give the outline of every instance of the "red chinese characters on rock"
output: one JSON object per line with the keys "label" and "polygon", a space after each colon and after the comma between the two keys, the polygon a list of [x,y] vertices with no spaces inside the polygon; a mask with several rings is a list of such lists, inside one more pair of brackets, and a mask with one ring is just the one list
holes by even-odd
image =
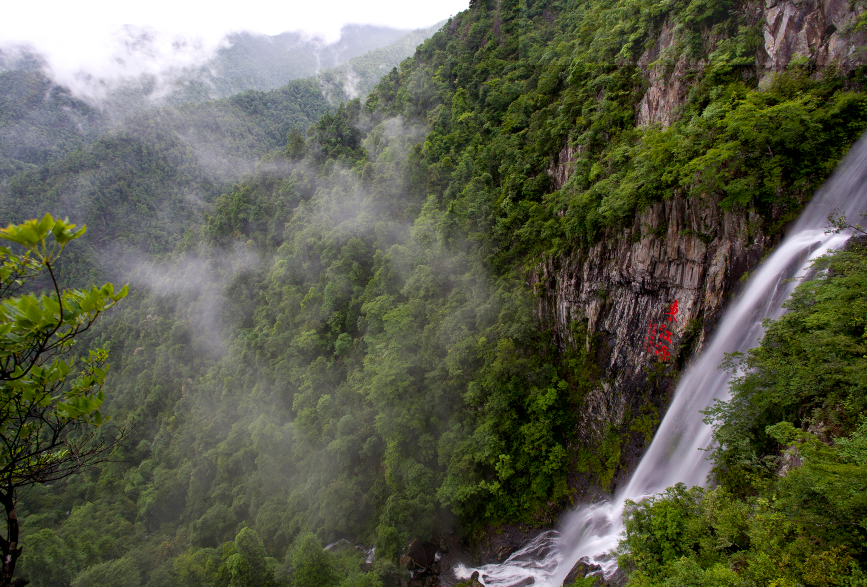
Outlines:
{"label": "red chinese characters on rock", "polygon": [[[657,356],[661,357],[661,361],[668,361],[672,355],[670,350],[672,343],[671,337],[672,333],[668,330],[665,322],[659,323],[655,322],[651,322],[645,340],[645,350],[652,352]],[[672,321],[677,322],[676,315],[678,312],[678,302],[676,299],[671,305],[668,312],[665,315],[669,317],[668,322]]]}
{"label": "red chinese characters on rock", "polygon": [[678,302],[676,299],[671,305],[669,310],[666,314],[669,318],[669,322],[671,321],[678,322],[675,316],[678,312]]}

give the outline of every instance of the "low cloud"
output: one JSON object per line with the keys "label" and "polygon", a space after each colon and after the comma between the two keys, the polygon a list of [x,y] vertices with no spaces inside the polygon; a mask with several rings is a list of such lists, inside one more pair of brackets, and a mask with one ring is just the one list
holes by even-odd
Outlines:
{"label": "low cloud", "polygon": [[158,297],[176,298],[181,302],[175,305],[176,318],[188,323],[193,330],[199,334],[194,340],[194,344],[205,346],[196,350],[220,354],[225,353],[227,337],[233,329],[232,318],[226,311],[232,305],[227,298],[227,290],[236,279],[246,274],[261,271],[263,260],[251,249],[239,244],[222,255],[208,258],[192,254],[183,256],[171,262],[155,262],[142,258],[132,262],[128,275],[130,286],[133,291],[146,290]]}

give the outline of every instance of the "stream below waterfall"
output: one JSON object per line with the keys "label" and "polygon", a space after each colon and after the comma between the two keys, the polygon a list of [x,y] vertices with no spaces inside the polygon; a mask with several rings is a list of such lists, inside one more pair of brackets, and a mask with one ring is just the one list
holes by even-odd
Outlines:
{"label": "stream below waterfall", "polygon": [[710,445],[712,428],[704,423],[700,411],[713,404],[715,399],[727,399],[730,374],[719,368],[726,352],[744,352],[757,345],[761,337],[763,319],[779,317],[784,311],[781,306],[799,282],[791,278],[803,276],[813,259],[843,245],[848,238],[847,234],[825,234],[829,214],[839,210],[853,223],[858,223],[867,206],[867,139],[866,135],[857,142],[826,184],[818,191],[788,235],[769,257],[754,271],[741,294],[728,308],[710,342],[681,376],[671,404],[651,444],[627,484],[608,501],[581,505],[564,516],[557,530],[548,530],[524,545],[503,562],[474,568],[459,566],[454,570],[458,580],[468,579],[475,570],[486,587],[513,587],[535,585],[541,587],[559,587],[575,563],[582,560],[602,567],[602,571],[607,578],[616,570],[616,559],[610,552],[617,547],[623,527],[621,513],[626,500],[639,501],[679,482],[688,486],[705,485],[711,466],[702,449]]}

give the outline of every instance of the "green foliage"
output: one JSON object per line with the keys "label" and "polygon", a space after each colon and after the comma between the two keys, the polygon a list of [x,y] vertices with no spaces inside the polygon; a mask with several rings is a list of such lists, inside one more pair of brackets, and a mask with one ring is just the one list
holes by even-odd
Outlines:
{"label": "green foliage", "polygon": [[864,580],[864,547],[867,530],[867,429],[863,372],[867,254],[862,244],[851,242],[848,249],[823,257],[814,263],[815,276],[798,287],[786,305],[790,312],[765,324],[764,340],[745,357],[729,357],[729,368],[740,363],[746,371],[731,382],[732,398],[706,411],[718,445],[713,455],[719,486],[710,490],[679,485],[638,504],[628,503],[625,513],[626,533],[621,545],[620,564],[630,571],[629,585],[862,585]]}
{"label": "green foliage", "polygon": [[[426,29],[418,29],[406,34],[387,45],[373,48],[364,54],[356,56],[345,63],[324,71],[318,72],[317,77],[324,93],[332,103],[345,102],[357,97],[366,97],[375,87],[384,73],[396,67],[408,56],[412,55],[418,45],[442,27],[441,22]],[[369,43],[377,37],[366,32],[360,35],[360,41]],[[353,56],[349,52],[341,51],[340,58]],[[343,33],[350,32],[351,27],[346,27]]]}
{"label": "green foliage", "polygon": [[60,427],[72,421],[100,425],[103,419],[99,409],[104,399],[101,389],[107,375],[103,365],[107,357],[106,350],[91,350],[83,362],[83,370],[77,378],[70,378],[71,363],[56,357],[70,350],[79,335],[90,327],[99,316],[128,294],[128,285],[116,293],[111,283],[99,288],[93,286],[88,290],[58,290],[53,267],[68,242],[81,236],[85,230],[46,214],[41,220],[32,220],[0,230],[0,237],[24,248],[25,254],[17,255],[5,247],[0,248],[0,259],[3,263],[0,273],[6,284],[24,285],[23,281],[36,278],[42,270],[49,272],[55,291],[40,297],[28,294],[3,298],[0,304],[0,379],[5,407],[0,416],[4,437],[9,439],[1,456],[3,467],[3,487],[7,490],[57,476],[62,463],[72,466],[69,449],[59,443],[46,448],[43,426]]}
{"label": "green foliage", "polygon": [[[331,109],[310,82],[129,121],[136,132],[110,135],[56,163],[9,179],[2,205],[10,210],[52,204],[91,214],[110,248],[95,249],[71,267],[77,284],[118,251],[148,258],[121,270],[142,288],[116,319],[91,331],[94,342],[112,341],[111,411],[142,421],[117,459],[77,484],[61,482],[29,499],[24,531],[41,545],[32,562],[63,556],[77,576],[98,565],[135,556],[142,581],[195,586],[268,583],[369,585],[398,576],[397,559],[413,538],[425,540],[454,520],[470,537],[500,523],[546,524],[573,499],[570,471],[607,486],[622,467],[625,434],[650,435],[658,415],[636,408],[621,428],[597,423],[600,437],[580,445],[579,416],[599,378],[594,348],[576,320],[577,349],[558,349],[540,321],[524,268],[583,246],[628,223],[647,205],[676,195],[717,200],[725,208],[753,207],[770,231],[792,218],[865,126],[864,98],[855,80],[818,76],[798,64],[759,90],[754,63],[761,38],[742,2],[668,2],[591,0],[588,4],[547,0],[536,2],[475,2],[383,77],[369,97]],[[797,540],[809,526],[786,516],[809,503],[728,485],[711,493],[679,488],[632,510],[634,581],[692,584],[815,580],[794,561],[856,580],[856,533]],[[655,66],[670,69],[683,55],[691,69],[687,100],[672,125],[636,128],[635,111],[647,85],[638,59],[655,41],[665,21],[673,25],[678,42]],[[133,526],[105,556],[71,540],[74,516],[89,502],[114,505],[110,515]],[[828,472],[828,483],[809,476],[798,482],[831,505],[860,490]],[[807,388],[795,391],[830,422],[855,429],[860,398],[838,413]],[[358,557],[322,551],[321,544],[345,537],[377,549],[372,571],[363,571]],[[772,418],[747,431],[745,453],[761,461],[778,442],[763,428]],[[198,131],[203,145],[224,144],[227,154],[206,167],[184,138]],[[861,367],[848,364],[834,399],[847,398]],[[834,373],[804,369],[799,382],[819,385]],[[548,174],[554,160],[568,168],[570,178],[561,186]],[[853,297],[839,321],[859,324]],[[844,349],[847,363],[860,351],[854,333]],[[767,480],[770,469],[759,467],[750,479]],[[828,461],[836,467],[853,465],[838,454]]]}
{"label": "green foliage", "polygon": [[320,542],[313,534],[303,534],[297,538],[293,547],[287,557],[287,561],[290,566],[290,582],[293,587],[326,587],[337,583],[333,567],[332,557],[329,552],[324,551]]}
{"label": "green foliage", "polygon": [[[213,550],[239,532],[238,521],[252,515],[262,548],[281,558],[310,515],[327,520],[328,532],[358,532],[369,507],[358,508],[359,484],[351,479],[326,477],[321,496],[307,503],[305,483],[320,481],[308,474],[332,456],[319,442],[297,446],[296,466],[284,466],[285,447],[295,434],[283,393],[286,371],[277,384],[268,368],[267,397],[225,407],[208,427],[199,429],[207,456],[178,452],[180,438],[200,425],[175,414],[184,393],[201,417],[198,381],[210,371],[233,392],[232,376],[218,377],[223,366],[238,376],[231,359],[218,366],[224,328],[250,324],[250,294],[260,283],[241,267],[250,260],[233,256],[208,276],[225,275],[230,291],[227,312],[202,328],[200,311],[223,303],[223,284],[192,291],[178,298],[173,290],[135,295],[137,306],[107,330],[98,327],[89,334],[103,345],[108,338],[132,361],[117,363],[115,408],[144,422],[112,463],[95,476],[71,485],[60,479],[49,494],[28,494],[24,530],[38,549],[23,556],[23,570],[45,585],[98,581],[131,552],[142,583],[208,585],[223,577],[227,585],[269,581],[274,569],[262,571],[261,557],[244,549],[251,528],[241,532],[226,557]],[[152,111],[127,119],[124,129],[101,137],[89,146],[29,174],[20,174],[3,187],[4,215],[19,215],[49,205],[96,221],[99,239],[113,245],[74,251],[65,260],[60,277],[75,284],[104,272],[156,284],[165,276],[140,263],[140,255],[165,256],[173,250],[210,257],[217,265],[239,236],[272,255],[285,240],[283,229],[297,206],[312,196],[316,175],[300,171],[285,179],[287,161],[278,155],[260,165],[261,175],[234,191],[232,183],[255,160],[283,142],[288,130],[295,130],[294,157],[301,159],[319,145],[323,163],[342,163],[365,157],[358,128],[360,106],[357,101],[312,128],[309,140],[299,134],[330,108],[315,81],[302,80],[270,93],[250,92],[215,103]],[[370,242],[356,239],[348,243],[346,271],[352,284],[336,283],[324,290],[326,305],[339,310],[345,302],[345,286],[363,287],[370,267]],[[93,520],[94,528],[123,527],[133,521],[137,529],[113,540],[112,548],[93,550],[91,546],[105,542],[74,523],[83,502],[97,500],[111,516]],[[16,292],[40,267],[24,258],[7,256],[0,268],[3,291]],[[50,317],[39,297],[23,296],[9,319],[35,321],[37,327]],[[360,571],[359,561],[342,558],[333,577],[350,585],[378,585],[376,577]],[[329,339],[328,355],[351,357],[358,335],[343,328]],[[102,393],[63,405],[98,420]],[[213,440],[232,427],[235,411],[249,407],[254,418],[239,425],[231,438],[214,450]],[[103,288],[71,300],[86,310],[96,308],[99,295],[121,295]],[[106,373],[105,354],[90,358],[100,382]],[[244,494],[232,495],[244,475],[251,476]],[[320,334],[309,330],[310,350],[319,350]],[[317,315],[319,300],[311,294],[310,310]],[[241,382],[252,375],[244,361]],[[330,394],[315,403],[323,411]],[[375,59],[394,59],[396,49]],[[179,524],[184,528],[180,535],[168,536]],[[131,270],[120,259],[135,260]],[[341,420],[351,434],[353,423]],[[202,219],[202,208],[214,214]],[[73,512],[67,519],[55,512]]]}
{"label": "green foliage", "polygon": [[283,144],[290,129],[305,129],[331,108],[313,81],[301,80],[269,93],[249,92],[218,102],[143,112],[127,119],[123,129],[106,133],[92,144],[38,169],[13,176],[1,188],[3,217],[14,218],[29,217],[48,207],[70,217],[85,218],[91,227],[98,226],[99,238],[111,241],[111,249],[91,244],[76,249],[62,263],[64,279],[76,284],[108,278],[121,279],[127,264],[140,262],[142,255],[164,255],[180,247],[192,247],[187,237],[198,233],[202,223],[202,207],[212,203],[224,191],[231,191],[232,183],[252,168],[252,161]]}
{"label": "green foliage", "polygon": [[[85,290],[59,288],[54,268],[61,253],[69,242],[83,235],[86,229],[46,214],[42,219],[35,219],[0,229],[0,237],[24,252],[16,253],[6,247],[0,247],[0,398],[0,437],[4,438],[0,456],[0,501],[5,511],[7,532],[0,544],[2,551],[1,585],[9,585],[22,549],[18,548],[19,532],[16,510],[16,490],[63,479],[85,467],[100,461],[117,440],[95,439],[89,428],[99,426],[105,421],[100,410],[105,398],[102,389],[106,376],[107,351],[103,349],[90,350],[76,365],[74,360],[66,360],[74,345],[102,314],[128,294],[127,285],[116,293],[111,283]],[[40,278],[47,279],[48,292],[38,297],[29,293],[15,294],[33,289]],[[48,536],[41,536],[56,553],[59,545]],[[82,369],[77,373],[71,370],[75,367]]]}
{"label": "green foliage", "polygon": [[571,583],[571,587],[593,587],[597,582],[599,578],[593,575],[590,575],[585,577],[577,577],[574,582]]}
{"label": "green foliage", "polygon": [[789,422],[800,428],[813,427],[816,431],[833,430],[835,435],[847,434],[855,428],[860,414],[867,410],[867,396],[864,391],[865,367],[862,359],[866,351],[863,336],[867,322],[867,274],[862,245],[855,244],[849,249],[821,259],[813,264],[818,276],[797,288],[785,305],[790,311],[779,319],[767,324],[763,344],[749,352],[746,357],[732,356],[727,364],[732,369],[742,364],[746,373],[732,381],[732,400],[717,404],[707,412],[707,420],[716,424],[715,438],[720,445],[715,456],[720,475],[745,478],[767,474],[778,453],[779,441],[765,429],[780,422]]}
{"label": "green foliage", "polygon": [[132,559],[128,558],[123,558],[95,565],[80,573],[71,583],[71,587],[102,587],[107,584],[119,587],[138,587],[141,583],[141,576]]}
{"label": "green foliage", "polygon": [[86,103],[73,97],[67,89],[53,83],[40,71],[18,70],[0,71],[0,180],[56,159],[95,139],[103,124],[99,111]]}
{"label": "green foliage", "polygon": [[[228,587],[270,587],[275,584],[274,575],[277,563],[275,559],[268,557],[261,539],[255,531],[249,528],[244,528],[237,534],[234,545],[234,551],[223,564],[219,570],[220,575],[228,577]],[[293,586],[299,584],[293,581]]]}
{"label": "green foliage", "polygon": [[[759,36],[746,24],[748,17],[739,3],[689,3],[595,2],[585,7],[551,2],[533,4],[515,18],[504,9],[481,4],[453,20],[454,35],[444,30],[419,49],[418,60],[392,79],[405,87],[394,99],[403,109],[425,115],[431,127],[424,149],[429,186],[443,192],[456,221],[473,230],[492,228],[499,251],[509,259],[525,254],[566,252],[599,238],[605,230],[630,223],[636,211],[676,193],[720,199],[723,207],[748,206],[758,209],[772,229],[798,212],[804,200],[824,179],[867,124],[863,94],[842,90],[839,78],[828,76],[816,82],[807,70],[794,66],[760,91],[752,68]],[[674,24],[678,50],[708,63],[678,117],[669,127],[635,128],[635,113],[645,85],[635,62],[650,47],[666,18]],[[552,156],[567,144],[580,153],[576,161],[561,161],[572,177],[554,192],[548,174]],[[522,32],[517,46],[502,36],[493,21],[519,27]],[[391,95],[391,83],[385,80],[370,99],[377,104]],[[562,16],[551,24],[543,10],[562,10]],[[711,28],[719,38],[715,46],[704,46]]]}

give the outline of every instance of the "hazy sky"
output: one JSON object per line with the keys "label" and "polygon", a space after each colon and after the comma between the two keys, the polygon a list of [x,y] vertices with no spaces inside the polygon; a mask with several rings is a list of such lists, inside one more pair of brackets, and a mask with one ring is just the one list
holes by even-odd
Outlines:
{"label": "hazy sky", "polygon": [[342,25],[349,23],[380,24],[403,28],[417,28],[429,26],[467,8],[469,0],[449,0],[430,2],[387,0],[360,1],[356,0],[238,0],[231,2],[196,0],[43,0],[36,2],[9,2],[0,21],[0,48],[15,43],[28,43],[48,55],[50,66],[61,82],[83,72],[99,77],[131,76],[173,66],[182,66],[197,62],[212,51],[228,31],[249,30],[273,35],[281,32],[303,30],[335,40]]}

